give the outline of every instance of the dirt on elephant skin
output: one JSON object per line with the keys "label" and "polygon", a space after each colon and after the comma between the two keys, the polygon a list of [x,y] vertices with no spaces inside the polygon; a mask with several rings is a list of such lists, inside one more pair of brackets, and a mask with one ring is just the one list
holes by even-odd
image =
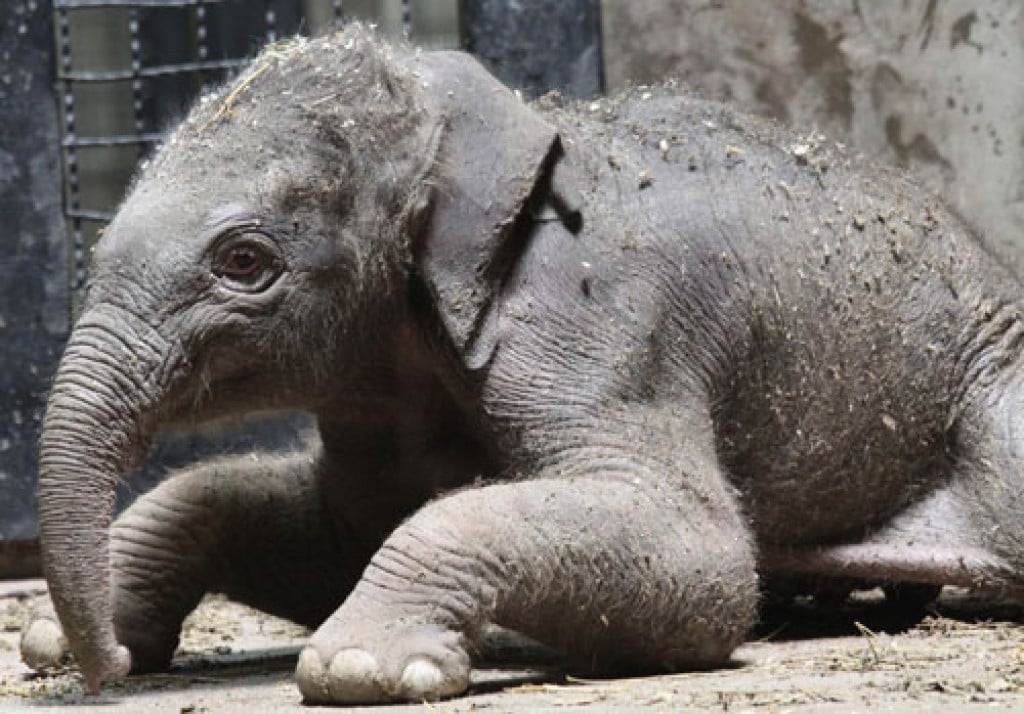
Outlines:
{"label": "dirt on elephant skin", "polygon": [[[884,605],[878,591],[865,592],[840,605],[814,607],[808,599],[768,611],[750,641],[736,652],[732,667],[720,670],[630,679],[581,680],[553,670],[490,668],[475,670],[470,695],[450,701],[364,709],[360,711],[523,711],[672,711],[695,710],[748,711],[918,711],[1024,710],[1024,632],[1021,608],[947,588],[937,603],[916,614],[895,613]],[[46,592],[41,580],[0,584],[0,710],[67,711],[70,704],[75,712],[215,712],[304,711],[291,671],[306,630],[215,596],[209,596],[186,622],[179,652],[170,673],[135,677],[107,688],[98,699],[85,696],[80,677],[72,669],[44,677],[31,674],[18,658],[19,629],[30,607]]]}

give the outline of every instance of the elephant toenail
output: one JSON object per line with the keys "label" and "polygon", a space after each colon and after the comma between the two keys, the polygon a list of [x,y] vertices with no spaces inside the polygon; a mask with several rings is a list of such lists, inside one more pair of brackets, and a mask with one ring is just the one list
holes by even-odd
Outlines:
{"label": "elephant toenail", "polygon": [[380,684],[381,676],[377,661],[374,656],[362,649],[351,648],[341,650],[334,655],[330,665],[328,684],[334,702],[366,703],[382,701],[387,698]]}
{"label": "elephant toenail", "polygon": [[320,657],[316,650],[311,647],[305,647],[300,654],[296,669],[296,680],[304,701],[308,703],[322,703],[331,702],[330,693],[327,684],[327,676]]}
{"label": "elephant toenail", "polygon": [[25,628],[21,636],[20,647],[22,659],[30,668],[37,670],[48,670],[58,668],[66,662],[68,651],[68,643],[59,625],[51,619],[42,618],[33,621]]}
{"label": "elephant toenail", "polygon": [[446,682],[446,676],[437,665],[425,659],[419,658],[408,663],[404,670],[399,684],[400,694],[404,697],[412,700],[419,699],[436,699],[459,691],[459,686],[452,690],[452,682]]}

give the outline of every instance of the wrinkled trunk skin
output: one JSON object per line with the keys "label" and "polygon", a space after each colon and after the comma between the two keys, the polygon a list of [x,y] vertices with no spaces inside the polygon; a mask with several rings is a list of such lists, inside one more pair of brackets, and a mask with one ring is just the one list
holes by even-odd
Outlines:
{"label": "wrinkled trunk skin", "polygon": [[166,363],[163,343],[152,329],[143,325],[123,311],[105,305],[87,312],[76,326],[61,361],[48,404],[40,443],[39,478],[39,521],[44,570],[53,604],[90,692],[97,693],[103,681],[125,676],[131,664],[127,649],[117,644],[113,627],[108,535],[117,482],[122,474],[138,463],[146,453],[151,429],[153,407],[166,387],[161,370]]}

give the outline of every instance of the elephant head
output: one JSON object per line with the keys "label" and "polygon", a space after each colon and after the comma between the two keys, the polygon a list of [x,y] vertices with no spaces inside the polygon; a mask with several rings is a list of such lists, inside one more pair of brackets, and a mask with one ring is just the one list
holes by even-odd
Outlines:
{"label": "elephant head", "polygon": [[486,314],[515,248],[515,220],[559,153],[556,130],[469,58],[459,53],[422,53],[386,46],[365,29],[352,27],[330,38],[279,44],[267,49],[237,81],[202,100],[146,166],[95,249],[87,297],[55,378],[41,437],[39,485],[40,530],[46,575],[55,607],[90,691],[130,669],[130,654],[118,644],[112,622],[108,536],[114,490],[119,479],[145,457],[150,440],[160,427],[260,409],[295,408],[323,412],[343,394],[354,368],[387,347],[387,331],[410,315],[427,313],[469,370],[484,363],[496,340]]}

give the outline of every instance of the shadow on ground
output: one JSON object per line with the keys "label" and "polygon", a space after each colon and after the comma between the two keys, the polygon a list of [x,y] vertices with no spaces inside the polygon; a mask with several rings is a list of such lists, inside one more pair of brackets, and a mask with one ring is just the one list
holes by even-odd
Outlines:
{"label": "shadow on ground", "polygon": [[[748,643],[737,651],[732,666],[712,671],[637,678],[590,680],[563,673],[550,663],[539,669],[512,663],[531,659],[537,653],[508,641],[502,654],[507,664],[476,668],[469,695],[446,702],[362,709],[392,713],[427,710],[449,712],[477,710],[537,712],[650,710],[657,711],[770,709],[792,711],[849,711],[852,707],[902,711],[1024,709],[1024,627],[1024,610],[1012,604],[947,588],[934,604],[912,598],[893,606],[879,590],[859,592],[846,599],[832,594],[768,599],[759,624]],[[180,649],[170,673],[135,677],[106,689],[101,698],[85,697],[79,676],[71,670],[46,677],[33,676],[17,659],[18,630],[29,606],[43,593],[41,581],[0,589],[0,710],[99,712],[214,712],[311,711],[302,706],[291,675],[306,630],[216,597],[207,598],[186,623]]]}

